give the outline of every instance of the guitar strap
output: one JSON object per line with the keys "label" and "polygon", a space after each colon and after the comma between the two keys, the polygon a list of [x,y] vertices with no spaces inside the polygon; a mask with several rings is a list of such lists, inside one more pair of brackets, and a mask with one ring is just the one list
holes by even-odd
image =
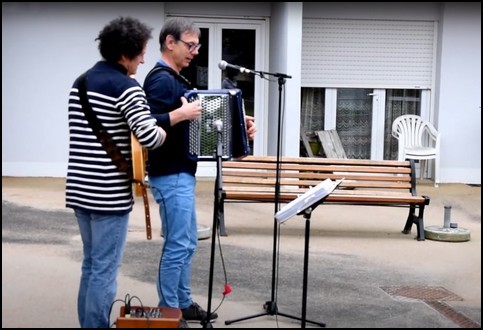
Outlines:
{"label": "guitar strap", "polygon": [[119,171],[126,173],[131,180],[142,188],[142,192],[144,205],[147,239],[151,241],[152,235],[149,204],[146,185],[143,180],[134,180],[132,164],[125,159],[120,150],[106,130],[104,128],[92,109],[88,101],[86,88],[87,72],[85,72],[79,77],[78,84],[79,96],[82,106],[82,108],[90,125],[102,145],[108,154],[109,154]]}

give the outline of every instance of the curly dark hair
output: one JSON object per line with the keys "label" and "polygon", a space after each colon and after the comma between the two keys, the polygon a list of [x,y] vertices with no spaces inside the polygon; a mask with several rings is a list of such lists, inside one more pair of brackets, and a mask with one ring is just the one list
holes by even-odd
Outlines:
{"label": "curly dark hair", "polygon": [[148,26],[136,19],[131,17],[119,17],[110,22],[100,31],[98,37],[94,40],[99,41],[98,48],[103,58],[110,63],[117,63],[123,55],[130,59],[132,59],[141,54],[146,46],[149,39],[152,38],[152,28]]}

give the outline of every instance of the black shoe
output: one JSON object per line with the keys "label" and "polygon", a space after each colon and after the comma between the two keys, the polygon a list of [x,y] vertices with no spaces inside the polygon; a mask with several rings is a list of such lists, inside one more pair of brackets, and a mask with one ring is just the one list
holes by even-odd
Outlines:
{"label": "black shoe", "polygon": [[[188,322],[193,321],[198,321],[207,320],[207,312],[200,306],[196,303],[193,302],[192,305],[184,309],[181,309],[183,318],[185,320]],[[217,313],[213,312],[210,316],[210,321],[212,321],[218,318],[218,317]]]}
{"label": "black shoe", "polygon": [[179,323],[179,328],[190,328],[187,322],[184,318],[181,318],[181,319]]}

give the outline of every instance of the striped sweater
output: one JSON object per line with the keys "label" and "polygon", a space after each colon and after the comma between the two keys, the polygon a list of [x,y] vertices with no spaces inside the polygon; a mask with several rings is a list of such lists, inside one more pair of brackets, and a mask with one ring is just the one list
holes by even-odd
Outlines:
{"label": "striped sweater", "polygon": [[[131,211],[133,206],[132,183],[125,173],[119,172],[108,154],[98,140],[87,120],[82,109],[78,93],[78,78],[74,83],[69,96],[68,118],[69,126],[69,155],[66,186],[66,207],[77,208],[92,212],[103,213],[123,214]],[[132,130],[141,144],[148,149],[159,148],[164,141],[161,128],[156,125],[155,119],[151,116],[144,92],[137,81],[127,76],[127,71],[123,67],[100,61],[93,66],[88,72],[86,84],[88,99],[92,109],[128,161],[131,161],[131,149],[130,136]]]}

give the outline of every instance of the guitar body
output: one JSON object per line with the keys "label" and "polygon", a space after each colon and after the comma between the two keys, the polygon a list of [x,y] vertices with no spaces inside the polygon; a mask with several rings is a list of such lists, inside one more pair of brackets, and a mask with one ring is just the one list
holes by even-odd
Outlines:
{"label": "guitar body", "polygon": [[145,179],[146,173],[145,168],[146,162],[148,155],[147,149],[142,146],[134,134],[131,131],[131,144],[132,162],[133,174],[134,196],[143,196],[145,214],[146,228],[147,239],[151,241],[152,235],[152,231],[151,226],[149,205],[147,193],[147,188],[145,183]]}
{"label": "guitar body", "polygon": [[131,151],[132,155],[133,177],[135,186],[134,190],[135,196],[143,196],[143,189],[140,183],[144,183],[146,174],[145,170],[145,166],[147,158],[147,151],[140,143],[134,134],[131,131]]}

